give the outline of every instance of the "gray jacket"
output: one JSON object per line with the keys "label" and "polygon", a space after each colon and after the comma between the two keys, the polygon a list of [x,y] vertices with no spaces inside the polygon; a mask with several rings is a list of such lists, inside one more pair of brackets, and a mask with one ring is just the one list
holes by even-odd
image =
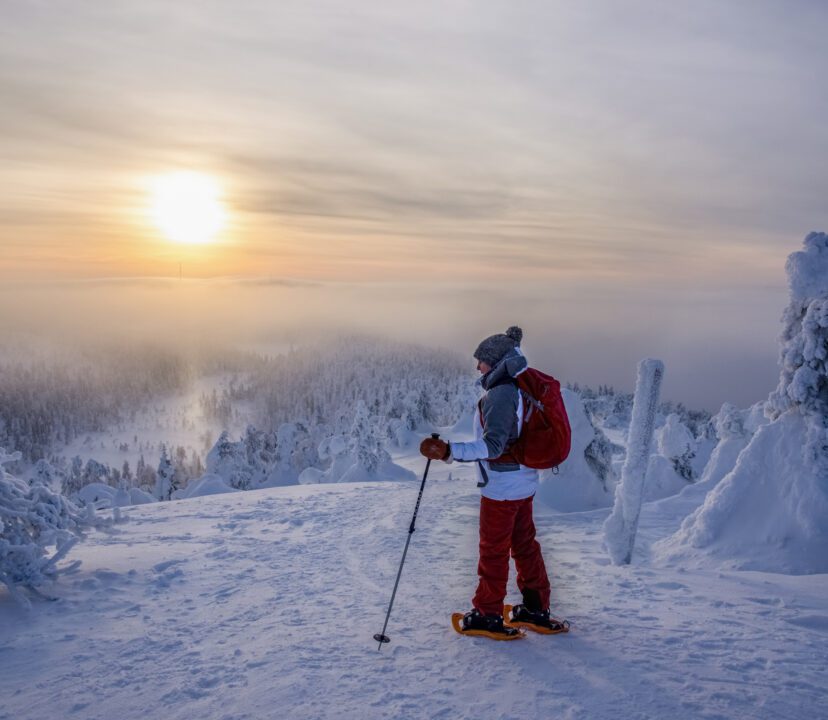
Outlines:
{"label": "gray jacket", "polygon": [[483,439],[489,451],[488,459],[497,458],[504,452],[507,446],[518,438],[518,429],[517,412],[519,404],[519,392],[514,377],[527,368],[527,360],[518,350],[511,350],[502,358],[500,362],[480,379],[480,385],[487,391],[482,400],[482,413]]}
{"label": "gray jacket", "polygon": [[[495,367],[479,379],[479,383],[486,393],[481,402],[483,434],[482,442],[451,443],[452,458],[462,461],[497,458],[505,451],[506,447],[518,437],[518,422],[519,392],[514,378],[527,367],[527,359],[515,348],[508,352]],[[513,470],[519,466],[510,463],[508,467],[504,466],[501,470]]]}

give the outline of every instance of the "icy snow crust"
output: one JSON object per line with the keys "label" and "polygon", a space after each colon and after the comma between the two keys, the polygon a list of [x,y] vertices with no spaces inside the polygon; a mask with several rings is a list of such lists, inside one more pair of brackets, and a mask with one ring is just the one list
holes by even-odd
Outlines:
{"label": "icy snow crust", "polygon": [[[531,636],[516,644],[460,637],[448,627],[449,612],[467,609],[476,582],[478,495],[471,468],[433,464],[388,630],[392,642],[379,651],[371,636],[380,630],[420,483],[290,486],[147,505],[128,510],[129,519],[115,535],[94,534],[72,552],[83,564],[56,586],[57,602],[37,601],[28,615],[6,594],[0,594],[1,717],[19,720],[79,717],[86,719],[271,718],[311,719],[342,718],[580,718],[591,720],[623,718],[750,718],[754,720],[823,717],[828,655],[828,583],[825,575],[793,576],[669,567],[656,570],[641,564],[650,538],[663,532],[664,513],[642,512],[634,565],[613,568],[601,547],[601,528],[607,509],[567,515],[536,507],[536,523],[553,585],[553,608],[574,623],[569,636]],[[422,460],[413,454],[397,460],[419,474]],[[519,600],[512,571],[509,601]]]}

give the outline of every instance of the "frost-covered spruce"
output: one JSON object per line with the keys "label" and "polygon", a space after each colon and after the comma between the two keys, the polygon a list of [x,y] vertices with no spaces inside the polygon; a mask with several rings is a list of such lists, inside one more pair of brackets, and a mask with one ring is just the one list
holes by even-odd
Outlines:
{"label": "frost-covered spruce", "polygon": [[29,605],[27,598],[20,592],[21,588],[33,589],[56,577],[59,571],[57,565],[82,535],[84,528],[108,523],[95,517],[92,508],[82,509],[44,483],[36,482],[30,484],[5,472],[3,465],[17,461],[20,457],[19,453],[9,455],[0,447],[0,582],[4,583],[16,599],[25,606]]}
{"label": "frost-covered spruce", "polygon": [[786,265],[790,290],[790,300],[783,316],[784,327],[780,339],[780,380],[776,390],[770,397],[765,411],[774,420],[789,410],[797,411],[805,418],[808,431],[804,449],[808,463],[813,466],[824,482],[828,483],[828,233],[810,233],[804,240],[805,250],[790,255]]}
{"label": "frost-covered spruce", "polygon": [[695,439],[689,429],[682,422],[678,414],[672,412],[667,418],[665,424],[658,433],[658,446],[660,454],[670,460],[676,473],[687,481],[693,481],[692,461],[695,455]]}
{"label": "frost-covered spruce", "polygon": [[55,467],[45,459],[40,459],[35,464],[31,471],[30,484],[38,483],[54,490],[59,491],[63,484],[65,476],[65,473]]}
{"label": "frost-covered spruce", "polygon": [[600,428],[593,423],[593,428],[595,435],[592,441],[587,447],[584,452],[584,458],[590,468],[600,481],[605,491],[609,492],[614,480],[612,462],[612,451],[613,447],[611,442]]}
{"label": "frost-covered spruce", "polygon": [[366,404],[361,399],[357,402],[350,434],[350,451],[352,456],[367,475],[375,475],[380,465],[390,460],[390,456],[383,447],[380,435],[377,430],[376,422],[369,414]]}
{"label": "frost-covered spruce", "polygon": [[708,493],[703,504],[686,519],[677,533],[656,545],[656,556],[671,561],[707,563],[711,560],[738,568],[791,573],[828,572],[828,379],[828,235],[813,232],[805,238],[804,249],[789,256],[786,267],[791,296],[783,317],[784,326],[780,341],[780,379],[777,389],[769,398],[766,411],[772,422],[760,427],[738,457],[734,468]]}
{"label": "frost-covered spruce", "polygon": [[718,441],[699,481],[699,485],[708,490],[714,486],[734,467],[739,454],[748,444],[751,434],[745,426],[745,412],[740,410],[730,403],[724,403],[719,412],[714,418],[714,424]]}
{"label": "frost-covered spruce", "polygon": [[645,483],[644,501],[660,500],[684,491],[694,480],[693,461],[695,457],[696,439],[677,413],[670,413],[663,426],[656,431],[657,451],[651,454],[648,462],[647,475]]}
{"label": "frost-covered spruce", "polygon": [[208,475],[214,475],[220,477],[229,487],[243,490],[251,488],[253,473],[247,458],[247,450],[243,440],[236,442],[231,441],[227,431],[223,431],[213,447],[209,452],[206,461],[206,471]]}
{"label": "frost-covered spruce", "polygon": [[621,480],[616,488],[613,510],[604,525],[605,544],[614,564],[629,564],[631,560],[642,502],[661,382],[664,374],[664,364],[658,359],[644,359],[639,364],[631,423],[628,436],[627,456],[622,471]]}
{"label": "frost-covered spruce", "polygon": [[155,496],[158,500],[163,501],[170,500],[172,494],[175,490],[175,470],[167,452],[166,446],[162,444],[162,451],[156,476]]}

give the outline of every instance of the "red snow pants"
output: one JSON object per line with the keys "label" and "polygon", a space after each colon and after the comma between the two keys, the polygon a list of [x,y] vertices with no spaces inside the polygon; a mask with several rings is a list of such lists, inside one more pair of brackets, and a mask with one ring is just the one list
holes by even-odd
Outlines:
{"label": "red snow pants", "polygon": [[510,551],[517,567],[517,584],[520,591],[533,590],[538,593],[542,609],[548,609],[550,598],[550,586],[540,546],[535,537],[535,528],[533,520],[533,497],[517,500],[498,501],[481,496],[480,520],[479,563],[478,567],[479,583],[471,604],[484,614],[503,614],[503,602],[507,592]]}

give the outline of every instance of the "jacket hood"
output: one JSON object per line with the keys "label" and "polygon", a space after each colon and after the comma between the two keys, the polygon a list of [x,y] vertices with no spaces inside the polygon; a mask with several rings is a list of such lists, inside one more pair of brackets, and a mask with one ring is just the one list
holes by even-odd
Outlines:
{"label": "jacket hood", "polygon": [[478,383],[486,390],[493,386],[509,379],[513,379],[528,367],[528,363],[526,358],[521,351],[519,347],[515,347],[507,352],[501,360],[487,373],[477,380]]}

